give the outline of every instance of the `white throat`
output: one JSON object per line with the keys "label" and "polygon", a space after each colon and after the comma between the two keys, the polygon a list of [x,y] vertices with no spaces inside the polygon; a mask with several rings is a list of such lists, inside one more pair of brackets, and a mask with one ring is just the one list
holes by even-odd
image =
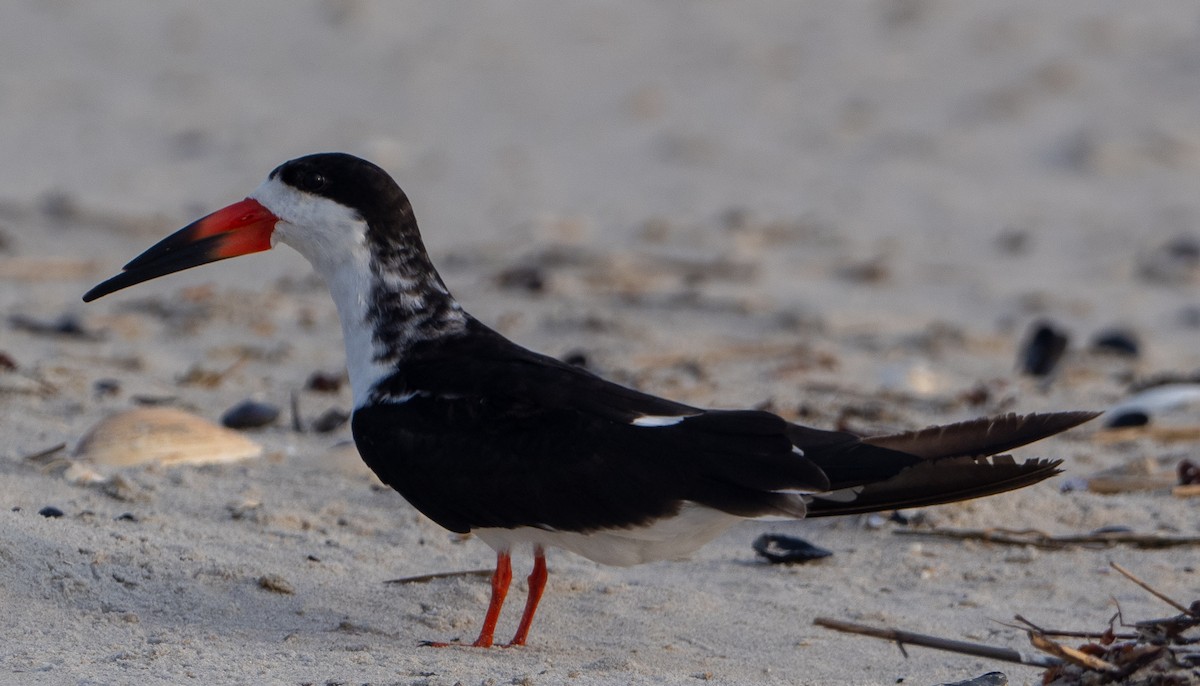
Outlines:
{"label": "white throat", "polygon": [[325,280],[336,306],[342,328],[348,371],[356,409],[365,405],[375,384],[394,370],[380,361],[384,353],[375,339],[373,327],[368,317],[372,290],[371,254],[366,244],[366,223],[355,211],[332,201],[300,192],[276,179],[268,179],[250,195],[280,219],[272,235],[272,241],[287,244],[302,254]]}

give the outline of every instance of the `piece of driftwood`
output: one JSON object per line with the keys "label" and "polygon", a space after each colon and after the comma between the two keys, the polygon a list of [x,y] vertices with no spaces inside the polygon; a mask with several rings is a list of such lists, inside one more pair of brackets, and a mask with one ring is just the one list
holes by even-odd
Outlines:
{"label": "piece of driftwood", "polygon": [[[835,630],[877,637],[895,641],[903,653],[905,644],[914,645],[1045,668],[1041,682],[1055,686],[1076,686],[1123,683],[1176,685],[1200,683],[1200,637],[1195,634],[1200,625],[1200,600],[1186,606],[1155,589],[1118,564],[1110,563],[1113,569],[1183,614],[1177,616],[1126,624],[1118,610],[1104,633],[1047,631],[1018,615],[1015,620],[1022,623],[1032,646],[1047,655],[1025,653],[1018,650],[959,641],[883,627],[876,627],[827,618],[817,618],[813,624]],[[1051,635],[1085,637],[1093,640],[1076,648],[1064,645],[1050,638]],[[1116,634],[1113,625],[1118,619],[1130,633]]]}
{"label": "piece of driftwood", "polygon": [[991,528],[987,529],[897,529],[892,532],[896,535],[941,537],[962,540],[975,540],[1000,544],[1030,546],[1053,550],[1075,546],[1109,547],[1119,545],[1129,545],[1137,548],[1156,549],[1200,545],[1200,536],[1169,536],[1121,531],[1104,531],[1085,534],[1054,535],[1035,529],[1020,529]]}
{"label": "piece of driftwood", "polygon": [[941,650],[1039,667],[1050,667],[1062,664],[1060,659],[1034,654],[1012,649],[950,639],[885,627],[878,627],[824,617],[817,617],[812,621],[815,625],[841,632],[865,635],[895,641],[903,653],[905,645],[916,645]]}
{"label": "piece of driftwood", "polygon": [[1030,632],[1029,636],[1031,645],[1043,652],[1067,662],[1093,671],[1112,672],[1121,671],[1118,666],[1078,649],[1063,645],[1038,633]]}

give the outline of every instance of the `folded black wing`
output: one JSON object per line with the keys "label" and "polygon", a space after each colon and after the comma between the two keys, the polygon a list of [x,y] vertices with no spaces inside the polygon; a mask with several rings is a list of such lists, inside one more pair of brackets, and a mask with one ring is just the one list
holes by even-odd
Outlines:
{"label": "folded black wing", "polygon": [[708,411],[625,388],[583,370],[521,348],[478,324],[469,335],[415,348],[396,374],[378,385],[370,402],[355,412],[352,428],[361,454],[374,471],[424,513],[450,530],[467,531],[473,528],[531,526],[569,530],[635,526],[675,512],[685,500],[745,516],[768,514],[804,516],[804,501],[797,493],[827,489],[830,484],[819,467],[794,449],[788,423],[774,414],[756,411]]}

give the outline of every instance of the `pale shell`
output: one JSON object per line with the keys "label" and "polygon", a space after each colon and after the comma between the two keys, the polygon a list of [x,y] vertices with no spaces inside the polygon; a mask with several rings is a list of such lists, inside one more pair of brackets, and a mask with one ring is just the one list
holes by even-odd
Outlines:
{"label": "pale shell", "polygon": [[76,456],[99,464],[121,467],[151,463],[166,465],[193,465],[231,462],[261,456],[262,446],[233,431],[220,426],[201,417],[173,408],[141,408],[118,413],[99,422],[82,439],[75,452]]}

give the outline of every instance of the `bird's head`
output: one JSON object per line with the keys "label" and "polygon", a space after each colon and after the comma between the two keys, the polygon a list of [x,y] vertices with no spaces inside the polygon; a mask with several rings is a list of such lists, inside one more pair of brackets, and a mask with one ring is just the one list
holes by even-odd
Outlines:
{"label": "bird's head", "polygon": [[367,161],[342,153],[320,153],[291,160],[277,167],[259,187],[245,199],[206,216],[168,236],[125,265],[122,272],[91,289],[82,299],[89,302],[112,292],[165,275],[215,261],[270,249],[277,243],[289,244],[307,258],[318,270],[328,276],[347,263],[385,265],[424,254],[409,202],[401,189],[384,170]]}

